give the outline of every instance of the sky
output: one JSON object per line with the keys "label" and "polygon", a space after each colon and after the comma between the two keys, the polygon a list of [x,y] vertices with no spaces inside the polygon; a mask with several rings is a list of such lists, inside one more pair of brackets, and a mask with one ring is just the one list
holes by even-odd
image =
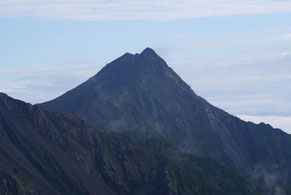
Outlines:
{"label": "sky", "polygon": [[54,0],[0,0],[0,92],[4,92],[13,97],[33,104],[51,100],[76,86],[95,74],[105,65],[126,52],[139,53],[146,47],[151,47],[188,83],[195,92],[214,105],[221,108],[230,113],[248,121],[269,123],[274,127],[279,128],[291,134],[291,0],[187,0]]}

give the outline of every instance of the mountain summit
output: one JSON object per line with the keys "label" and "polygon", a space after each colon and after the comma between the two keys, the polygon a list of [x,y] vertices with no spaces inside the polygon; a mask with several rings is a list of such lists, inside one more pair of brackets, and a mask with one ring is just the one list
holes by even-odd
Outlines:
{"label": "mountain summit", "polygon": [[146,48],[142,53],[133,55],[128,53],[108,64],[98,73],[82,84],[54,100],[41,104],[41,106],[50,111],[71,113],[85,120],[95,127],[104,131],[112,131],[116,132],[135,131],[146,135],[154,133],[158,133],[172,144],[178,147],[180,151],[212,158],[250,178],[258,179],[264,177],[268,173],[276,173],[277,178],[290,178],[291,172],[291,136],[278,129],[273,129],[270,125],[261,124],[257,125],[252,123],[243,121],[211,105],[207,101],[195,94],[193,90],[167,65],[165,61],[150,48]]}
{"label": "mountain summit", "polygon": [[145,55],[158,56],[154,50],[148,47],[149,48],[145,48],[142,52],[141,54]]}
{"label": "mountain summit", "polygon": [[[87,121],[95,127],[99,129],[114,131],[119,132],[132,130],[136,130],[140,132],[157,132],[179,145],[185,150],[193,151],[190,140],[187,141],[183,138],[193,133],[190,131],[191,125],[184,120],[190,121],[193,115],[197,118],[200,112],[203,111],[202,105],[206,104],[206,101],[195,95],[191,88],[167,65],[165,61],[161,58],[151,48],[146,48],[142,53],[134,55],[127,53],[107,65],[97,74],[84,83],[52,101],[40,105],[50,111],[65,112],[74,114]],[[196,126],[203,123],[201,120]]]}

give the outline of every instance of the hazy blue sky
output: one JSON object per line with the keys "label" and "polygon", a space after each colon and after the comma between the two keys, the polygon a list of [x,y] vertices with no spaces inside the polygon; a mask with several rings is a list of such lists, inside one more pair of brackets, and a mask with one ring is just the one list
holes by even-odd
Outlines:
{"label": "hazy blue sky", "polygon": [[95,0],[12,0],[6,1],[0,0],[0,91],[22,100],[33,103],[37,103],[49,100],[59,95],[81,83],[100,70],[103,66],[126,52],[139,53],[146,47],[152,47],[192,88],[195,92],[205,98],[211,103],[233,114],[248,120],[269,122],[273,125],[291,133],[291,0],[238,0],[234,1],[224,0],[156,0],[126,0],[122,1],[116,0],[101,1]]}

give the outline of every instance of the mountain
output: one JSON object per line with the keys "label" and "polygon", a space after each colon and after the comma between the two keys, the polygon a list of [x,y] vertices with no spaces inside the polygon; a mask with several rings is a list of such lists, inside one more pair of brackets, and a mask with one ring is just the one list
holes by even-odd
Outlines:
{"label": "mountain", "polygon": [[179,160],[173,161],[143,148],[130,144],[128,139],[120,139],[124,136],[103,133],[94,129],[81,120],[71,115],[58,113],[50,113],[38,107],[11,98],[0,92],[0,194],[11,194],[15,195],[32,194],[52,194],[56,195],[95,194],[109,195],[114,194],[195,194],[253,194],[251,188],[245,179],[213,161],[188,155],[175,155]]}
{"label": "mountain", "polygon": [[[105,66],[102,70],[82,84],[51,101],[39,105],[50,111],[71,113],[90,123],[94,127],[106,132],[111,131],[116,132],[135,131],[146,135],[154,133],[158,133],[170,143],[178,147],[180,151],[188,153],[211,158],[220,162],[232,169],[238,171],[246,177],[255,180],[266,181],[269,175],[275,178],[273,183],[291,181],[291,136],[264,123],[258,124],[243,121],[210,104],[204,99],[197,95],[152,49],[146,48],[142,53],[134,55],[127,53]],[[268,181],[265,186],[270,186]]]}

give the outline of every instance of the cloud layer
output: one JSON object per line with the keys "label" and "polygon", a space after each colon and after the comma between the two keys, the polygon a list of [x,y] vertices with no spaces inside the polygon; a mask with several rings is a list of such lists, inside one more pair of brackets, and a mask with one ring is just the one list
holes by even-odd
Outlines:
{"label": "cloud layer", "polygon": [[94,75],[100,67],[93,65],[69,65],[62,67],[40,68],[23,69],[4,71],[0,71],[0,92],[3,92],[15,98],[35,104],[36,103],[40,103],[54,98],[75,87],[86,80],[90,77]]}
{"label": "cloud layer", "polygon": [[224,109],[232,114],[239,115],[270,116],[291,116],[291,112],[289,108],[291,107],[290,94],[291,87],[287,84],[291,82],[290,64],[291,56],[290,52],[286,51],[268,56],[256,56],[243,58],[223,59],[219,60],[193,61],[185,62],[179,65],[179,62],[170,62],[169,65],[173,64],[173,67],[194,90],[198,94],[205,98],[216,106]]}
{"label": "cloud layer", "polygon": [[269,116],[256,116],[242,115],[237,116],[242,119],[247,121],[251,121],[257,123],[263,122],[271,125],[275,128],[279,128],[288,133],[291,134],[291,117],[287,117]]}
{"label": "cloud layer", "polygon": [[10,0],[8,1],[0,1],[0,17],[35,17],[59,19],[95,20],[135,19],[166,20],[207,17],[216,16],[245,15],[259,14],[282,13],[291,12],[291,0],[278,0],[274,1],[270,0],[238,0],[234,1],[224,0],[163,0],[156,1],[152,0],[118,0],[114,1],[104,0],[41,0]]}

